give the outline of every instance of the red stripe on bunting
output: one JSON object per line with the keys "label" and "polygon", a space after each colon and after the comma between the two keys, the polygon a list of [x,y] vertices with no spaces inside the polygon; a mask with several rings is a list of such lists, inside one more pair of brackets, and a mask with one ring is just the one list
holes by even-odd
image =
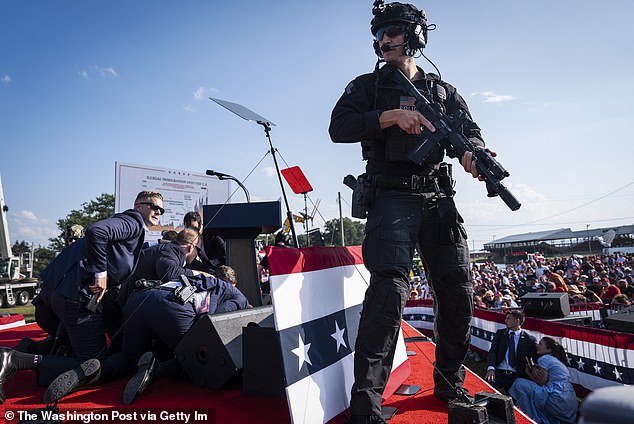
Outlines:
{"label": "red stripe on bunting", "polygon": [[319,247],[301,248],[299,249],[268,246],[264,249],[268,257],[270,276],[314,271],[352,265],[363,265],[363,260],[361,250],[361,246],[341,247]]}
{"label": "red stripe on bunting", "polygon": [[[522,327],[527,330],[535,331],[552,336],[573,339],[585,342],[589,342],[612,348],[621,348],[629,350],[634,350],[634,335],[629,333],[617,332],[604,329],[586,327],[531,317],[527,317]],[[504,324],[505,312],[491,311],[476,308],[474,311],[474,317],[488,321]],[[433,307],[433,300],[408,300],[405,307],[423,306]]]}
{"label": "red stripe on bunting", "polygon": [[[550,336],[573,339],[580,341],[593,343],[613,348],[621,348],[630,350],[634,350],[634,335],[630,334],[602,329],[580,326],[530,317],[526,317],[524,324],[521,326],[526,330],[537,331]],[[489,321],[504,323],[505,313],[475,309],[474,312],[475,317]]]}

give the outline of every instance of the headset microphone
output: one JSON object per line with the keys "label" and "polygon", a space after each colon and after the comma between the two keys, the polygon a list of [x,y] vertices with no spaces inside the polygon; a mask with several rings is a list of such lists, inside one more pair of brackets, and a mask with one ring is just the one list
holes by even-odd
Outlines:
{"label": "headset microphone", "polygon": [[399,44],[386,44],[380,47],[381,52],[385,52],[397,49],[398,48],[406,45],[408,43],[403,43]]}

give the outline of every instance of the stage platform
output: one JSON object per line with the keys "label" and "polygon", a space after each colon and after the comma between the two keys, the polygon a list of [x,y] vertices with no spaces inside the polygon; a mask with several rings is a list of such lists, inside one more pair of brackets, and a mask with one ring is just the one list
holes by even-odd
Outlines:
{"label": "stage platform", "polygon": [[[130,406],[122,405],[121,398],[127,378],[104,385],[96,385],[68,396],[59,403],[60,412],[66,415],[70,422],[113,423],[184,423],[191,424],[208,423],[233,424],[254,423],[275,424],[291,422],[286,398],[249,395],[242,392],[241,382],[239,378],[217,391],[195,387],[185,378],[178,380],[160,380],[153,385]],[[397,408],[398,412],[389,422],[393,424],[408,424],[447,423],[447,405],[433,397],[432,364],[434,360],[434,344],[404,321],[403,329],[407,350],[416,353],[410,357],[412,372],[405,383],[420,386],[421,390],[413,396],[392,395],[383,405]],[[0,422],[6,418],[6,423],[17,423],[21,413],[23,418],[27,411],[44,407],[41,401],[45,388],[36,387],[34,371],[19,371],[5,387],[7,402],[0,406]],[[0,346],[15,346],[23,337],[40,338],[45,336],[36,324],[27,324],[0,331]],[[465,386],[471,394],[481,391],[495,391],[484,380],[468,370]],[[515,408],[516,423],[532,423],[530,419]],[[346,418],[339,416],[330,422],[343,423]],[[304,422],[312,422],[308,416]]]}

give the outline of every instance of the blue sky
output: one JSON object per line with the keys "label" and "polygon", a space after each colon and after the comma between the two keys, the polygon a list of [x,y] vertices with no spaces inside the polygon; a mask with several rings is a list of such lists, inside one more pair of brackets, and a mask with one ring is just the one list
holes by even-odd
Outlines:
{"label": "blue sky", "polygon": [[[115,161],[202,172],[211,168],[243,179],[253,200],[275,200],[281,195],[263,130],[259,125],[243,120],[208,100],[209,95],[241,104],[277,123],[271,133],[282,167],[300,165],[314,189],[310,197],[326,220],[338,217],[337,191],[344,195],[344,215],[349,216],[350,191],[340,182],[347,173],[359,174],[364,170],[359,145],[332,144],[327,132],[331,109],[346,85],[356,75],[372,71],[375,61],[369,29],[372,1],[351,0],[293,1],[122,1],[34,1],[0,0],[0,168],[12,239],[46,244],[48,238],[57,235],[56,220],[104,192],[113,193]],[[524,205],[513,213],[498,199],[487,199],[484,186],[457,169],[457,202],[466,222],[472,248],[509,234],[569,227],[576,230],[634,223],[634,181],[631,127],[634,114],[633,29],[634,3],[628,0],[612,0],[603,4],[584,0],[482,1],[437,1],[418,2],[438,29],[430,33],[426,53],[467,100],[488,144],[511,174],[506,183]],[[302,210],[305,202],[287,188],[292,210]],[[422,57],[417,61],[427,72],[433,69]],[[315,226],[325,222],[318,215]]]}

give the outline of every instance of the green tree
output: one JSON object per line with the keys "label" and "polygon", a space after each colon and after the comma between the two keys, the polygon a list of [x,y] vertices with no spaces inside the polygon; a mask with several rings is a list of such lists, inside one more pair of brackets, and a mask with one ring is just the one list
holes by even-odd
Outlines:
{"label": "green tree", "polygon": [[45,247],[39,247],[34,250],[33,276],[39,276],[46,266],[54,259],[56,255],[56,251],[52,249]]}
{"label": "green tree", "polygon": [[[356,221],[344,216],[343,221],[345,244],[348,246],[361,245],[364,235],[364,225],[361,221]],[[324,226],[325,228],[323,236],[326,245],[330,245],[341,246],[341,242],[340,219],[332,219],[334,220],[327,221]]]}
{"label": "green tree", "polygon": [[25,241],[16,241],[12,247],[12,252],[13,256],[18,257],[22,254],[30,251],[31,250],[31,246]]}
{"label": "green tree", "polygon": [[58,237],[49,239],[50,243],[49,248],[56,252],[61,251],[65,245],[62,236],[65,229],[74,224],[82,225],[86,229],[90,224],[109,217],[114,213],[114,195],[103,193],[93,200],[82,204],[80,210],[71,210],[67,216],[58,220],[57,224],[60,234]]}

